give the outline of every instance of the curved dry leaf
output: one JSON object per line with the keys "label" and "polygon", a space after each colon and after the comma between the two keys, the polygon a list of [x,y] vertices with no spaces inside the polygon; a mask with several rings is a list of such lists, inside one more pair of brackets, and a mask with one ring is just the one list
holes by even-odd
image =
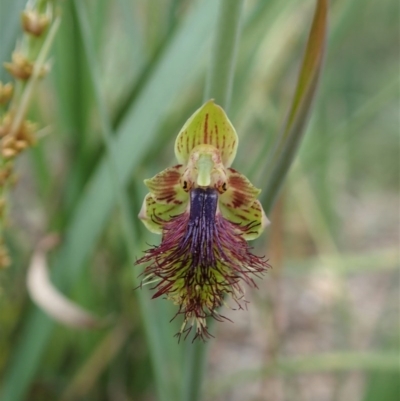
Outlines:
{"label": "curved dry leaf", "polygon": [[47,314],[57,321],[65,325],[76,328],[98,328],[104,325],[104,321],[84,309],[67,298],[51,283],[47,266],[46,253],[58,242],[58,238],[53,235],[45,238],[38,246],[33,255],[28,269],[27,280],[27,286],[28,292],[33,302]]}

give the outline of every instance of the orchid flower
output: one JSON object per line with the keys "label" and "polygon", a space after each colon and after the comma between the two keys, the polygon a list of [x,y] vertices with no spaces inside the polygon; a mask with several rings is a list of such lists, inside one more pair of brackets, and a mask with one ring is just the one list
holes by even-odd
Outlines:
{"label": "orchid flower", "polygon": [[185,316],[179,335],[188,334],[194,325],[196,326],[194,339],[210,337],[207,325],[207,318],[212,317],[220,321],[225,319],[218,311],[228,294],[240,309],[245,302],[241,281],[256,288],[253,277],[264,273],[269,266],[264,257],[255,256],[247,243],[260,235],[268,221],[257,197],[261,191],[253,186],[246,177],[230,167],[236,155],[238,144],[238,137],[233,126],[222,108],[210,100],[194,113],[184,125],[175,141],[175,154],[179,164],[164,170],[145,182],[150,192],[145,198],[139,217],[151,232],[162,234],[161,245],[150,248],[137,263],[148,263],[143,282],[156,283],[154,298],[164,295],[179,307],[177,314]]}

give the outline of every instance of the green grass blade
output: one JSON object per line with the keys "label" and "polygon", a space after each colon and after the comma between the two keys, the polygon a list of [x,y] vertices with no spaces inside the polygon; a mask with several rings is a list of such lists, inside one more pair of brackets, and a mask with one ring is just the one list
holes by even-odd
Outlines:
{"label": "green grass blade", "polygon": [[[88,21],[88,14],[83,3],[79,0],[74,2],[78,14],[86,55],[90,69],[90,74],[99,115],[103,141],[106,146],[110,172],[113,178],[114,190],[117,196],[119,206],[121,213],[121,224],[123,231],[127,250],[129,265],[134,266],[137,256],[135,250],[135,245],[139,242],[136,235],[132,217],[130,212],[129,203],[125,189],[122,185],[117,169],[116,162],[118,155],[113,138],[112,124],[102,92],[100,72],[98,66],[98,62],[96,59],[94,43],[90,33],[90,27]],[[163,367],[167,358],[162,346],[163,340],[160,334],[161,332],[157,326],[155,320],[157,315],[152,313],[148,313],[147,304],[143,298],[149,295],[145,292],[139,291],[137,294],[140,299],[141,315],[148,333],[148,345],[153,361],[153,369],[155,373],[156,385],[158,392],[158,399],[167,401],[172,398],[173,391],[168,376],[168,372]],[[139,284],[135,282],[135,287]]]}
{"label": "green grass blade", "polygon": [[274,364],[270,366],[238,372],[220,380],[211,386],[209,394],[213,396],[220,394],[227,390],[232,390],[232,386],[237,386],[252,381],[258,380],[261,378],[286,375],[287,376],[299,374],[330,372],[369,371],[373,371],[383,373],[399,373],[400,369],[397,352],[349,352],[347,351],[302,357],[284,358],[279,360]]}
{"label": "green grass blade", "polygon": [[267,182],[263,189],[263,205],[267,213],[270,211],[293,160],[301,140],[314,96],[316,91],[318,80],[322,66],[326,40],[327,28],[328,0],[318,0],[314,17],[306,48],[304,57],[291,107],[284,127],[275,147],[269,166],[269,177]]}
{"label": "green grass blade", "polygon": [[243,1],[239,0],[229,1],[221,0],[213,49],[211,57],[205,92],[204,101],[213,98],[217,104],[221,105],[225,110],[229,109],[230,102],[232,91],[235,63],[236,65],[237,48],[241,25],[241,17],[243,6]]}

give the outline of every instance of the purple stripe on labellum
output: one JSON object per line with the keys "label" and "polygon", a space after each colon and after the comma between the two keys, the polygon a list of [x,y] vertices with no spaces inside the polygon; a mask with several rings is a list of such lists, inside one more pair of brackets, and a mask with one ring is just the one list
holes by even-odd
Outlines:
{"label": "purple stripe on labellum", "polygon": [[190,212],[187,230],[180,246],[184,248],[189,245],[191,256],[191,268],[200,267],[204,266],[209,267],[215,266],[216,262],[213,250],[214,245],[213,241],[217,206],[218,202],[218,193],[215,189],[209,188],[205,189],[197,188],[190,192]]}

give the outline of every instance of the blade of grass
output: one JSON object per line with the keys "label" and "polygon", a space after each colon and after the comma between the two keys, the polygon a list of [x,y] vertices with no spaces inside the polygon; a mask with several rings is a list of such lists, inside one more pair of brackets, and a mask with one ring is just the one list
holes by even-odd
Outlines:
{"label": "blade of grass", "polygon": [[[129,265],[134,266],[136,259],[135,245],[139,242],[133,225],[133,219],[130,212],[129,201],[125,190],[121,183],[117,168],[116,161],[118,157],[117,149],[113,140],[114,135],[111,122],[103,94],[102,94],[100,73],[96,58],[93,40],[91,36],[87,12],[84,4],[80,1],[74,1],[78,16],[85,50],[95,97],[95,101],[98,109],[103,140],[107,151],[110,172],[113,178],[114,190],[117,196],[117,201],[120,211],[121,223],[127,250]],[[156,326],[156,315],[148,313],[146,309],[146,304],[143,298],[148,296],[148,294],[139,290],[138,294],[141,308],[141,314],[147,333],[154,331],[148,337],[148,344],[153,363],[153,369],[155,374],[158,399],[167,401],[173,398],[168,372],[163,369],[164,363],[162,361],[167,359],[166,353],[163,347],[163,339],[159,336],[160,331]],[[135,287],[140,283],[135,282]]]}
{"label": "blade of grass", "polygon": [[310,270],[318,270],[327,267],[339,275],[350,275],[355,273],[376,272],[374,271],[384,272],[394,270],[398,268],[399,252],[395,247],[368,251],[361,254],[357,253],[342,253],[338,259],[336,255],[328,254],[322,254],[306,260],[287,260],[285,267],[285,274],[288,276],[298,276],[310,274]]}
{"label": "blade of grass", "polygon": [[[399,88],[399,82],[400,82],[397,70],[396,73],[390,74],[380,86],[381,89],[359,106],[349,118],[340,121],[331,128],[331,132],[324,142],[315,144],[315,143],[310,142],[307,150],[307,155],[302,156],[303,167],[306,171],[315,166],[317,155],[319,155],[321,146],[330,147],[333,140],[344,136],[349,132],[355,133],[362,132],[362,127],[367,125],[379,112],[385,110],[397,95]],[[294,176],[296,176],[298,172],[294,172]]]}
{"label": "blade of grass", "polygon": [[[345,1],[340,2],[332,6],[332,22],[327,40],[331,55],[340,48],[341,41],[336,38],[340,37],[349,33],[347,31],[352,19],[348,16],[352,16],[355,10],[359,9],[359,4],[360,0],[356,0],[350,4]],[[278,14],[272,10],[273,19],[270,24],[267,23],[269,30],[273,30],[273,25],[280,24],[279,20],[291,23],[293,25],[299,25],[298,22],[293,24],[294,23],[289,20],[293,18],[293,14],[298,14],[299,3],[293,4],[290,1],[285,4],[285,8],[281,4],[277,4]],[[268,77],[265,76],[261,77],[253,73],[252,80],[259,83],[260,79],[270,82],[277,82],[273,72],[271,73],[269,64],[272,64],[272,70],[279,71],[286,65],[288,61],[284,51],[282,56],[278,56],[278,58],[271,63],[268,60],[266,65],[264,61],[262,62],[263,68],[268,67]],[[261,148],[259,149],[258,154],[251,166],[244,170],[247,176],[254,177],[257,171],[261,170],[271,145],[271,141],[273,138],[271,136],[271,140],[266,140]],[[317,155],[321,154],[320,149],[321,141],[315,143],[309,138],[313,136],[311,131],[305,140],[308,140],[307,144],[301,148],[306,149],[307,154],[311,153]],[[235,80],[234,107],[234,112],[242,108],[243,100],[246,96],[243,97],[243,92],[245,89],[238,89],[238,85],[237,80]],[[274,46],[272,47],[278,46],[281,52],[286,42],[291,43],[285,45],[290,48],[296,40],[290,36],[282,40],[282,43],[275,41],[272,45],[268,45],[268,47]],[[263,10],[256,9],[254,21],[256,23],[257,19],[261,17],[261,22],[265,25],[267,16],[263,15]],[[323,146],[329,147],[331,139],[339,135],[335,129],[335,134],[330,135],[327,140],[323,142]],[[326,90],[331,75],[328,74],[328,79],[324,81],[323,86],[319,89],[322,91]],[[278,31],[282,33],[282,29],[287,33],[291,31],[288,27],[279,26]],[[315,158],[311,161],[307,155],[307,164],[310,166],[314,166]],[[252,38],[257,42],[262,42],[262,38],[256,37],[258,38]],[[393,93],[397,91],[396,86],[391,86]],[[319,106],[317,103],[314,113],[318,113]],[[369,111],[369,117],[377,113]],[[287,11],[287,15],[282,15],[286,7]],[[235,96],[235,93],[242,93],[242,96]],[[246,60],[250,58],[246,56],[240,58]],[[249,113],[247,113],[245,118],[249,119]],[[265,8],[265,3],[262,2],[262,8]],[[270,130],[269,126],[265,128],[265,130]],[[263,55],[260,57],[264,60],[265,56]],[[314,126],[310,126],[309,129],[312,130]],[[252,20],[249,25],[254,25]],[[270,112],[273,117],[274,111]],[[341,126],[346,125],[341,122]],[[274,37],[268,40],[274,40]],[[264,91],[264,83],[262,86]],[[249,40],[247,36],[246,41]],[[396,71],[396,78],[398,75]],[[254,90],[252,94],[256,93]],[[246,76],[244,80],[246,82]]]}
{"label": "blade of grass", "polygon": [[[215,15],[217,4],[212,0],[204,0],[196,5],[185,19],[180,28],[172,38],[170,43],[144,88],[140,96],[129,109],[116,134],[116,148],[118,153],[117,168],[122,185],[126,184],[134,168],[138,167],[147,150],[154,145],[155,136],[164,116],[187,82],[182,77],[189,75],[197,65],[204,46],[207,42],[209,30],[210,16]],[[80,276],[84,262],[92,252],[116,199],[112,190],[112,179],[110,175],[107,161],[103,160],[99,165],[82,195],[67,226],[64,243],[56,256],[54,270],[55,276],[53,282],[66,291]],[[53,322],[35,308],[27,317],[19,342],[16,348],[9,368],[6,373],[1,395],[3,401],[18,401],[22,399],[36,371],[54,326]],[[186,56],[182,63],[182,54]]]}
{"label": "blade of grass", "polygon": [[46,39],[43,44],[39,54],[35,62],[34,69],[33,67],[32,75],[27,83],[18,105],[18,107],[10,128],[10,133],[6,134],[11,136],[14,135],[17,129],[20,125],[23,119],[26,114],[33,95],[34,94],[34,90],[40,75],[40,72],[45,63],[57,32],[61,22],[61,17],[56,17],[47,35]]}
{"label": "blade of grass", "polygon": [[[207,83],[204,95],[204,101],[212,98],[227,111],[230,102],[239,35],[241,26],[240,27],[243,4],[243,0],[220,0],[219,6],[216,30],[207,79]],[[184,373],[182,399],[184,401],[196,401],[201,399],[202,388],[207,349],[205,343],[199,342],[185,344],[185,356],[186,356]]]}
{"label": "blade of grass", "polygon": [[76,374],[71,381],[60,397],[60,401],[70,401],[85,397],[91,388],[95,386],[96,382],[107,367],[110,362],[121,350],[124,346],[133,328],[126,321],[120,321],[114,328],[109,331],[90,356]]}
{"label": "blade of grass", "polygon": [[171,27],[156,48],[151,54],[146,54],[144,50],[145,44],[140,41],[139,30],[135,25],[138,25],[137,21],[138,17],[132,21],[128,18],[129,14],[129,0],[119,0],[121,3],[122,12],[124,13],[124,21],[126,26],[126,30],[131,33],[132,53],[133,62],[136,64],[137,76],[132,86],[127,92],[125,97],[117,107],[113,117],[113,126],[117,128],[130,106],[140,94],[149,78],[153,73],[155,68],[165,52],[178,24]]}
{"label": "blade of grass", "polygon": [[[378,318],[372,334],[372,341],[384,348],[385,352],[390,352],[393,356],[397,355],[397,363],[398,369],[391,372],[383,371],[370,371],[366,378],[367,385],[365,386],[364,395],[361,399],[363,401],[372,401],[378,399],[381,401],[389,401],[398,399],[400,395],[399,377],[400,363],[399,357],[400,355],[400,342],[399,344],[400,335],[398,323],[398,315],[396,313],[392,316],[396,316],[395,320],[391,326],[387,326],[387,317],[385,313],[381,313]],[[388,291],[385,303],[386,307],[381,311],[390,311],[393,305],[398,305],[398,289],[399,279],[398,274],[392,279],[390,287],[395,291]]]}
{"label": "blade of grass", "polygon": [[132,2],[128,0],[118,0],[119,8],[119,14],[123,20],[124,28],[124,32],[125,30],[130,39],[130,55],[131,59],[136,65],[136,69],[139,71],[145,62],[144,49],[143,37],[141,34],[139,27],[139,18],[132,9]]}
{"label": "blade of grass", "polygon": [[78,18],[71,2],[63,2],[62,14],[64,19],[57,37],[54,50],[54,67],[52,71],[52,76],[56,90],[57,109],[59,118],[56,122],[55,130],[62,139],[67,140],[65,144],[68,150],[70,146],[70,157],[74,157],[74,162],[68,170],[66,181],[61,196],[64,210],[57,211],[61,221],[65,225],[65,217],[70,214],[82,191],[88,177],[88,167],[93,164],[92,159],[94,154],[93,147],[93,141],[90,137],[90,127],[93,98],[92,88],[88,83],[88,67],[83,52],[80,32],[77,25]]}
{"label": "blade of grass", "polygon": [[236,0],[232,1],[224,0],[220,0],[215,37],[211,56],[204,97],[204,101],[212,98],[227,111],[229,108],[231,96],[238,44],[238,40],[241,29],[241,17],[243,6],[243,0]]}
{"label": "blade of grass", "polygon": [[322,66],[326,40],[327,26],[328,0],[318,0],[312,25],[307,44],[292,104],[286,122],[274,148],[274,151],[267,168],[268,174],[268,179],[263,189],[263,195],[262,197],[263,205],[267,213],[270,211],[291,165],[302,137],[304,130],[311,108],[313,98],[314,98],[320,73]]}
{"label": "blade of grass", "polygon": [[93,31],[93,35],[95,44],[96,52],[102,47],[106,38],[107,30],[108,17],[113,10],[112,9],[114,2],[110,2],[107,0],[97,0],[93,5],[88,4],[89,10],[91,16],[91,27]]}
{"label": "blade of grass", "polygon": [[211,386],[209,395],[214,397],[235,386],[262,378],[278,375],[291,375],[311,373],[333,372],[361,370],[366,371],[395,372],[400,372],[400,366],[398,360],[397,352],[347,352],[329,353],[304,357],[281,358],[276,365],[263,367],[256,369],[241,371],[227,377],[219,379],[218,382]]}

